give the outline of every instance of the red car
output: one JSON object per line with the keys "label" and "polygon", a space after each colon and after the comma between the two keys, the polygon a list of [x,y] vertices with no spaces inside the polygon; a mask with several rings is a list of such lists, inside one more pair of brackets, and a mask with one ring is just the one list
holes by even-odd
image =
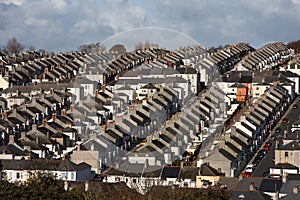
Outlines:
{"label": "red car", "polygon": [[270,148],[271,147],[267,144],[265,144],[263,148],[265,151],[268,151]]}
{"label": "red car", "polygon": [[242,175],[245,177],[250,177],[251,175],[251,173],[250,172],[246,172]]}
{"label": "red car", "polygon": [[282,121],[282,123],[287,123],[288,121],[288,119],[287,118],[283,118]]}

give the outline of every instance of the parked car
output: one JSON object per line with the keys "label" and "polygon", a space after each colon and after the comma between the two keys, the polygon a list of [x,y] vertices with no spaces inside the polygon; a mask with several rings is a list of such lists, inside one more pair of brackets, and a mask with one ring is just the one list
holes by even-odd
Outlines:
{"label": "parked car", "polygon": [[246,166],[245,172],[249,172],[252,173],[253,172],[255,167],[254,166],[253,164],[250,164]]}
{"label": "parked car", "polygon": [[257,155],[260,155],[258,156],[263,157],[266,153],[266,151],[262,149],[260,150],[259,150]]}
{"label": "parked car", "polygon": [[260,161],[260,160],[261,159],[256,157],[252,163],[254,166],[257,166]]}
{"label": "parked car", "polygon": [[272,141],[276,140],[276,136],[274,134],[270,136],[270,140]]}
{"label": "parked car", "polygon": [[296,104],[294,104],[292,108],[294,109],[298,108],[298,105]]}
{"label": "parked car", "polygon": [[281,132],[281,128],[277,127],[275,130],[275,133],[280,133]]}
{"label": "parked car", "polygon": [[268,144],[265,144],[263,148],[265,151],[269,151],[270,147]]}
{"label": "parked car", "polygon": [[288,119],[287,118],[283,118],[282,121],[282,123],[287,123],[288,121]]}
{"label": "parked car", "polygon": [[269,172],[267,171],[263,173],[263,177],[267,177],[269,174]]}
{"label": "parked car", "polygon": [[265,143],[270,147],[272,146],[272,142],[268,141],[268,142]]}
{"label": "parked car", "polygon": [[250,177],[251,175],[251,173],[250,172],[246,172],[242,175],[245,177]]}

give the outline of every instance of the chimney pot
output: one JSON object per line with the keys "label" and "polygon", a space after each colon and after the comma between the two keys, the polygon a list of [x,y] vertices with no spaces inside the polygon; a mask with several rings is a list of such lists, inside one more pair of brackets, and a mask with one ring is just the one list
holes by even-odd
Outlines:
{"label": "chimney pot", "polygon": [[63,109],[61,111],[61,116],[65,117],[64,116],[66,115],[66,111],[67,110]]}
{"label": "chimney pot", "polygon": [[101,85],[103,86],[101,88],[103,93],[105,93],[106,89],[105,85]]}
{"label": "chimney pot", "polygon": [[287,176],[288,176],[287,172],[283,172],[282,181],[284,183],[288,182],[287,181]]}
{"label": "chimney pot", "polygon": [[9,136],[9,143],[7,144],[14,144],[14,136],[15,135],[11,134]]}
{"label": "chimney pot", "polygon": [[56,113],[53,113],[52,116],[53,123],[54,122],[56,121]]}
{"label": "chimney pot", "polygon": [[42,122],[43,126],[45,127],[47,124],[47,119],[45,117]]}
{"label": "chimney pot", "polygon": [[295,185],[293,188],[293,194],[298,194],[298,185]]}
{"label": "chimney pot", "polygon": [[249,189],[250,191],[254,191],[254,182],[252,182],[254,181],[250,182]]}
{"label": "chimney pot", "polygon": [[74,104],[71,104],[70,106],[70,110],[73,114],[74,110]]}

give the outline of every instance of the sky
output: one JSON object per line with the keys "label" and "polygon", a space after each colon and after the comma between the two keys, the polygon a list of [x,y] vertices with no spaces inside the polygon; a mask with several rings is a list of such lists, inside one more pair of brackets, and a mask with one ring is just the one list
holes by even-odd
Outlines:
{"label": "sky", "polygon": [[[148,40],[154,43],[160,42],[173,37],[169,44],[180,46],[187,44],[185,40],[195,41],[203,47],[208,47],[243,42],[247,42],[257,48],[267,43],[277,41],[287,42],[300,39],[300,0],[191,0],[187,1],[183,0],[70,0],[0,0],[0,47],[5,46],[8,39],[14,37],[27,48],[32,47],[57,52],[75,50],[82,44],[102,42],[106,44],[113,38],[120,37],[116,41],[121,43],[125,40],[130,41],[129,46],[141,40]],[[159,37],[160,41],[152,41]],[[179,32],[182,38],[178,39]],[[149,27],[153,27],[154,33]],[[163,33],[159,35],[161,29]]]}

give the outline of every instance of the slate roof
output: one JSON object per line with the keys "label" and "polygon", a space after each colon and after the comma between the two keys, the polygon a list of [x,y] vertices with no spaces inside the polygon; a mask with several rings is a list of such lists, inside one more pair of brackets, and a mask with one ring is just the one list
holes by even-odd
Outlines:
{"label": "slate roof", "polygon": [[[287,194],[286,199],[291,200],[299,200],[300,198],[300,192],[297,193],[299,194],[294,194],[293,191],[293,187],[295,186],[299,186],[300,184],[300,180],[290,180],[288,179],[286,183],[283,183],[279,191],[283,194]],[[289,176],[290,178],[290,175]]]}
{"label": "slate roof", "polygon": [[69,160],[54,160],[35,159],[31,160],[1,160],[1,164],[2,164],[4,170],[45,170],[66,171],[78,171],[82,169],[91,167],[90,165],[84,164],[79,165],[74,163]]}
{"label": "slate roof", "polygon": [[192,181],[196,181],[196,176],[200,175],[199,174],[199,168],[194,166],[185,166],[187,167],[183,167],[181,170],[180,177],[178,178],[183,179],[191,179]]}
{"label": "slate roof", "polygon": [[293,141],[285,145],[279,147],[278,150],[300,150],[300,146],[299,142],[295,141]]}
{"label": "slate roof", "polygon": [[236,200],[240,199],[241,195],[243,195],[244,199],[247,200],[247,199],[252,200],[271,200],[271,197],[259,191],[246,191],[230,190],[225,190],[229,197],[229,199]]}
{"label": "slate roof", "polygon": [[164,167],[162,172],[161,177],[162,180],[166,180],[166,178],[179,178],[181,168],[177,166],[168,166]]}
{"label": "slate roof", "polygon": [[207,164],[202,164],[200,168],[200,175],[203,176],[224,176],[224,173],[219,172],[219,171]]}

